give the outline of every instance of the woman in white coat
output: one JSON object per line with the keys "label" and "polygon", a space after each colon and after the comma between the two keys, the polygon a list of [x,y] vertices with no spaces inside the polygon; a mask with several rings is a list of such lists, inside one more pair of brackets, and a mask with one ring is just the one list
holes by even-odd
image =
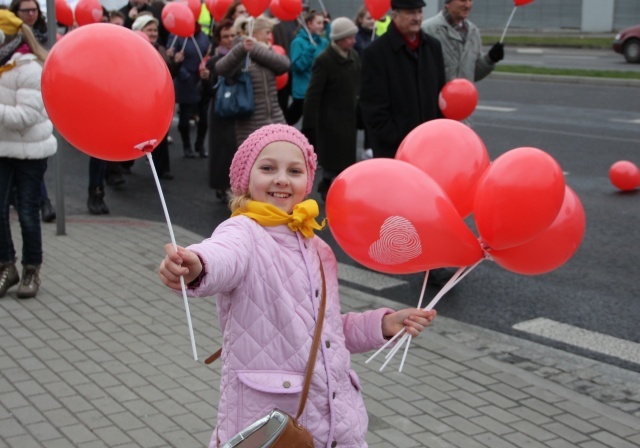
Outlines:
{"label": "woman in white coat", "polygon": [[[10,11],[0,9],[0,297],[4,296],[11,287],[19,283],[17,297],[22,299],[35,297],[40,286],[39,272],[43,256],[40,220],[40,201],[41,187],[46,167],[46,159],[57,151],[57,142],[52,133],[53,127],[45,111],[41,91],[42,65],[47,55],[36,39],[32,30]],[[11,235],[9,216],[9,198],[12,185],[17,187],[17,209],[22,235],[22,277],[18,273],[15,264],[16,254]]]}

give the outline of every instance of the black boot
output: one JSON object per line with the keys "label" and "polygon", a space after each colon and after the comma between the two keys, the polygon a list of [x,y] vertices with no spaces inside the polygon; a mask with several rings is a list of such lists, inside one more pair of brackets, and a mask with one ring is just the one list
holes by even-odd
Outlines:
{"label": "black boot", "polygon": [[94,188],[89,188],[89,197],[87,203],[88,209],[91,214],[95,215],[104,214],[108,214],[109,210],[104,202],[104,189],[100,187]]}
{"label": "black boot", "polygon": [[46,223],[50,223],[56,220],[56,213],[54,208],[49,198],[42,199],[41,208],[41,213],[42,221]]}

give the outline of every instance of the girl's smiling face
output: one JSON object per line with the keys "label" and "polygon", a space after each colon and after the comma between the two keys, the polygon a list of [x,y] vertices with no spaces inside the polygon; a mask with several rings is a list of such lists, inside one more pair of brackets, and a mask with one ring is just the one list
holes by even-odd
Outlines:
{"label": "girl's smiling face", "polygon": [[306,163],[302,150],[292,143],[283,141],[278,141],[265,146],[258,156],[250,172],[249,185],[249,194],[252,199],[274,205],[287,213],[291,213],[295,205],[303,201],[306,195],[306,191],[308,175]]}

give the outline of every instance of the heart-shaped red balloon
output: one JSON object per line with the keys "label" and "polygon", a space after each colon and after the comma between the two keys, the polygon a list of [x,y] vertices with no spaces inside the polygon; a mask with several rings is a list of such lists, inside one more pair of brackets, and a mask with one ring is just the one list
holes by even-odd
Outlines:
{"label": "heart-shaped red balloon", "polygon": [[327,196],[326,209],[330,230],[341,248],[350,256],[363,265],[380,272],[393,273],[415,273],[438,267],[471,265],[482,257],[482,250],[477,239],[466,226],[443,190],[434,180],[417,168],[403,161],[379,158],[363,161],[349,167],[338,176],[332,184]]}

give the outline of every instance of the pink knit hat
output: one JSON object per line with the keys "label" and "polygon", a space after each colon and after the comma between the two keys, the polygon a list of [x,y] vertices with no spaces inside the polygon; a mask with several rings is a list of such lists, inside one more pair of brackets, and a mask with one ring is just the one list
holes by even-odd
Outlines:
{"label": "pink knit hat", "polygon": [[306,196],[310,193],[313,185],[315,172],[317,167],[317,157],[312,146],[304,135],[294,127],[281,124],[273,124],[264,126],[253,132],[240,146],[234,156],[230,169],[230,182],[233,195],[242,195],[248,193],[250,173],[254,163],[263,148],[271,143],[281,141],[289,142],[300,148],[305,158],[307,167],[308,177],[307,181]]}

